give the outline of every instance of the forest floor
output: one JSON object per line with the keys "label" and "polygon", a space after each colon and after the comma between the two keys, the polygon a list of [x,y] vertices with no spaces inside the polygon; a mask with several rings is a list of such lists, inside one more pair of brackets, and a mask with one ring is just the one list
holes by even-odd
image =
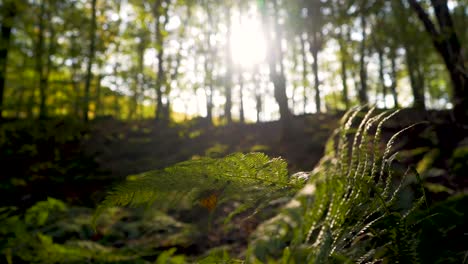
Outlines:
{"label": "forest floor", "polygon": [[[69,237],[99,242],[107,246],[118,247],[131,244],[133,248],[145,245],[150,241],[159,241],[151,246],[159,250],[178,246],[185,254],[200,254],[213,247],[233,243],[238,252],[245,245],[248,236],[258,223],[255,219],[243,223],[233,221],[234,229],[216,229],[201,235],[194,235],[193,228],[186,222],[187,216],[177,219],[168,216],[150,215],[137,211],[108,214],[103,221],[113,226],[112,232],[104,230],[93,233],[89,223],[93,208],[103,199],[105,193],[114,184],[122,181],[129,175],[166,167],[198,156],[221,157],[234,152],[263,152],[272,157],[282,157],[287,161],[290,173],[301,171],[311,171],[323,155],[325,143],[339,123],[340,114],[319,114],[299,116],[294,118],[288,138],[282,136],[279,122],[270,122],[255,124],[235,124],[217,127],[207,125],[202,118],[181,124],[161,125],[152,120],[136,121],[122,121],[111,119],[96,120],[87,125],[72,119],[55,119],[40,121],[10,121],[0,126],[0,165],[2,169],[0,180],[1,206],[15,206],[23,210],[38,202],[51,197],[64,201],[70,208],[67,214],[68,227],[59,226],[53,241],[66,241]],[[468,167],[468,131],[453,124],[449,112],[443,111],[424,112],[405,109],[383,127],[383,140],[388,139],[395,133],[408,125],[423,121],[428,121],[411,129],[398,138],[395,148],[401,151],[396,167],[402,170],[413,164],[425,180],[429,202],[439,201],[457,193],[466,193],[468,189],[468,178],[461,176]],[[198,214],[188,214],[194,218],[199,218],[205,213],[199,208]],[[70,224],[71,218],[78,222]],[[148,228],[153,231],[141,231]]]}

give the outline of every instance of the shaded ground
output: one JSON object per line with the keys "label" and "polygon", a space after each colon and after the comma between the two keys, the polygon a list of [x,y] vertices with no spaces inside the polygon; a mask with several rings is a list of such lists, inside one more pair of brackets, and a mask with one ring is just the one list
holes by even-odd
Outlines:
{"label": "shaded ground", "polygon": [[291,137],[286,140],[281,140],[280,126],[278,122],[272,122],[256,124],[233,124],[228,126],[218,127],[206,126],[202,120],[196,120],[184,125],[173,125],[169,127],[162,127],[151,120],[127,123],[110,120],[97,123],[92,126],[91,137],[84,142],[84,150],[89,154],[96,155],[96,160],[102,169],[109,172],[108,176],[112,178],[120,178],[132,174],[165,167],[180,161],[187,160],[194,156],[203,156],[220,157],[235,152],[246,152],[257,151],[264,152],[273,157],[280,156],[288,160],[292,171],[303,170],[311,170],[323,154],[324,144],[337,124],[338,116],[315,115],[295,118]]}
{"label": "shaded ground", "polygon": [[[3,124],[0,130],[0,191],[2,195],[2,205],[12,205],[24,210],[37,202],[52,197],[60,199],[72,206],[65,215],[61,214],[51,224],[57,230],[47,234],[59,242],[78,239],[112,248],[121,248],[141,252],[149,252],[149,260],[158,251],[177,246],[179,254],[198,255],[213,247],[225,245],[231,247],[231,252],[239,253],[245,245],[249,235],[259,223],[258,219],[252,218],[247,221],[241,216],[233,220],[230,227],[222,227],[222,222],[213,222],[209,229],[205,229],[202,216],[207,214],[205,208],[195,208],[190,212],[173,212],[172,217],[136,210],[122,210],[107,212],[101,229],[93,233],[90,223],[94,205],[101,200],[106,190],[129,175],[161,168],[198,156],[221,157],[233,152],[263,151],[272,157],[281,156],[288,161],[290,173],[312,170],[322,156],[326,141],[338,123],[339,115],[320,115],[295,116],[288,139],[282,138],[279,122],[255,124],[236,124],[220,127],[207,126],[202,119],[163,127],[152,120],[125,122],[111,119],[94,121],[88,125],[68,119],[36,122],[18,121]],[[383,127],[383,140],[387,140],[399,130],[417,122],[426,121],[405,132],[396,141],[394,148],[402,150],[394,169],[401,174],[412,164],[417,169],[423,179],[429,202],[441,201],[458,193],[467,193],[468,181],[464,174],[468,167],[468,132],[452,122],[449,112],[423,112],[405,109]],[[222,208],[221,214],[229,213],[229,208]]]}
{"label": "shaded ground", "polygon": [[[290,172],[311,170],[322,156],[325,143],[338,123],[340,115],[315,114],[295,117],[291,126],[291,135],[283,141],[279,122],[271,122],[256,124],[236,124],[219,127],[208,126],[202,118],[182,124],[163,126],[151,120],[125,122],[111,119],[97,120],[88,125],[69,119],[37,121],[15,121],[3,124],[0,130],[0,165],[2,169],[0,173],[0,190],[5,194],[1,204],[28,207],[37,201],[46,199],[49,195],[74,204],[91,206],[100,200],[104,192],[110,184],[121,181],[129,175],[161,168],[198,156],[221,157],[233,152],[247,152],[256,151],[263,152],[272,157],[282,157],[288,161]],[[395,149],[404,149],[401,158],[402,168],[412,164],[416,166],[425,158],[426,166],[420,165],[419,169],[430,168],[431,181],[435,178],[449,188],[459,190],[468,185],[465,178],[452,178],[450,170],[454,162],[454,154],[461,155],[462,164],[457,167],[458,172],[467,165],[463,162],[464,146],[468,145],[467,130],[453,125],[449,111],[424,112],[406,109],[390,120],[383,128],[384,140],[408,125],[427,120],[399,137]],[[462,149],[455,154],[457,147]]]}

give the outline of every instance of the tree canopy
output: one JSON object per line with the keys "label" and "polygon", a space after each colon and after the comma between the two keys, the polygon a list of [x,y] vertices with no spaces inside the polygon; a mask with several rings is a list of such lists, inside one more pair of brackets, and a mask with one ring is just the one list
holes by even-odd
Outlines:
{"label": "tree canopy", "polygon": [[125,119],[153,118],[165,122],[175,119],[203,116],[212,123],[248,122],[280,119],[286,122],[294,114],[342,110],[356,104],[372,103],[384,108],[402,107],[453,109],[457,120],[464,122],[468,117],[466,56],[463,47],[468,37],[466,33],[467,14],[465,1],[432,0],[428,1],[406,0],[384,1],[376,0],[288,1],[280,0],[236,1],[186,0],[129,1],[75,0],[2,0],[0,4],[1,43],[0,48],[0,113],[3,118],[28,118],[70,115],[86,120],[109,115]]}

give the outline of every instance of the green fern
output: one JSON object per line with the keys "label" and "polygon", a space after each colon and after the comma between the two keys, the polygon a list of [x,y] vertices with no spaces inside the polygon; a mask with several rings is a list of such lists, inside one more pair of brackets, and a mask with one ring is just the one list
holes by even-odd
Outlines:
{"label": "green fern", "polygon": [[[398,112],[384,112],[373,116],[374,108],[364,112],[364,106],[349,111],[342,120],[340,128],[335,132],[327,146],[327,154],[312,173],[310,179],[305,186],[277,216],[259,227],[253,237],[248,250],[248,260],[253,263],[277,260],[271,263],[281,263],[282,249],[289,246],[290,263],[317,263],[342,262],[357,263],[378,262],[380,258],[418,262],[415,250],[414,240],[406,230],[406,218],[423,203],[419,200],[406,214],[402,214],[394,207],[404,183],[404,178],[398,186],[394,186],[392,177],[391,164],[397,153],[391,155],[393,146],[397,138],[405,129],[395,134],[388,142],[383,150],[381,146],[381,133],[383,124]],[[388,237],[388,233],[394,234],[388,241],[379,240],[380,237]],[[376,227],[380,223],[389,221],[393,219],[389,225]]]}
{"label": "green fern", "polygon": [[[186,161],[164,169],[149,172],[134,176],[130,176],[127,181],[111,190],[98,208],[96,216],[105,208],[116,206],[138,206],[144,204],[150,205],[155,204],[161,209],[179,208],[185,205],[192,206],[211,196],[215,196],[214,207],[233,200],[241,203],[235,213],[239,213],[250,208],[259,208],[265,205],[264,201],[271,201],[288,193],[294,194],[303,185],[303,181],[295,177],[288,177],[287,164],[280,158],[271,159],[262,153],[252,153],[246,154],[236,153],[220,159],[204,158]],[[208,208],[213,210],[216,208]]]}
{"label": "green fern", "polygon": [[339,262],[374,263],[384,259],[395,261],[416,263],[419,259],[416,253],[417,241],[408,230],[408,217],[425,201],[424,197],[414,203],[413,207],[405,212],[397,209],[396,202],[404,185],[406,176],[414,171],[409,170],[404,174],[399,184],[395,185],[391,165],[397,154],[392,152],[392,148],[398,137],[410,127],[397,133],[382,147],[381,134],[384,123],[399,112],[384,112],[374,115],[374,107],[365,112],[363,106],[348,112],[326,146],[327,153],[312,173],[301,173],[288,177],[286,163],[280,159],[271,159],[260,153],[236,154],[220,159],[204,158],[180,163],[165,169],[130,177],[128,181],[110,192],[98,210],[114,206],[137,206],[143,204],[158,204],[161,208],[171,200],[170,208],[185,205],[193,205],[208,195],[216,194],[219,204],[234,201],[242,202],[232,215],[253,207],[260,208],[276,198],[296,192],[295,196],[282,210],[279,214],[261,225],[254,234],[247,253],[247,261],[254,263],[318,263]]}
{"label": "green fern", "polygon": [[58,220],[57,215],[68,210],[65,204],[58,199],[49,198],[45,201],[40,201],[27,210],[22,214],[13,208],[0,208],[0,259],[6,258],[7,263],[15,263],[19,261],[27,263],[85,263],[89,262],[98,263],[144,263],[139,259],[142,254],[126,249],[118,249],[87,240],[81,240],[71,239],[63,244],[55,242],[51,234],[56,227],[52,223]]}

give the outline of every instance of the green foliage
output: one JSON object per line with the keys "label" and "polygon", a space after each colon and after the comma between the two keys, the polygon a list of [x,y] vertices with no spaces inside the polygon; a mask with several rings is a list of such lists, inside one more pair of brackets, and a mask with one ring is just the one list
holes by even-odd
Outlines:
{"label": "green foliage", "polygon": [[220,159],[206,158],[201,158],[180,163],[162,170],[158,170],[128,177],[126,182],[116,187],[109,193],[97,210],[97,216],[105,208],[116,206],[138,206],[144,204],[157,204],[161,209],[178,208],[198,203],[212,212],[219,205],[235,201],[240,202],[234,214],[237,214],[250,208],[258,208],[267,205],[264,201],[268,202],[298,190],[304,183],[296,178],[289,178],[287,172],[287,164],[281,159],[277,158],[271,159],[261,153],[252,153],[246,154],[236,153]]}
{"label": "green foliage", "polygon": [[466,172],[468,168],[468,146],[459,146],[459,147],[455,149],[450,161],[451,165],[452,172],[456,175],[462,176],[464,172]]}
{"label": "green foliage", "polygon": [[[66,118],[58,118],[46,120],[23,120],[4,123],[0,127],[0,165],[2,169],[2,175],[0,175],[0,192],[4,194],[3,204],[15,204],[18,199],[25,195],[44,197],[44,192],[40,186],[47,186],[48,195],[58,197],[61,191],[54,187],[58,184],[83,182],[101,173],[97,168],[94,156],[85,152],[82,144],[89,134],[89,127],[76,119]],[[29,193],[25,193],[27,187]]]}
{"label": "green foliage", "polygon": [[468,203],[468,194],[460,194],[451,197],[446,200],[436,204],[428,210],[415,213],[412,218],[412,221],[418,223],[411,229],[418,242],[417,249],[421,254],[419,255],[421,263],[467,263],[468,245],[468,239],[466,230],[468,230],[468,214],[466,214],[466,206]]}
{"label": "green foliage", "polygon": [[[349,112],[343,119],[341,126],[331,139],[333,143],[329,144],[328,152],[319,165],[312,173],[310,179],[305,186],[287,206],[275,217],[258,228],[249,247],[248,260],[254,263],[259,262],[284,263],[285,254],[282,250],[288,246],[288,263],[323,263],[336,262],[359,263],[380,261],[381,259],[392,260],[388,263],[404,262],[413,263],[418,261],[416,251],[417,241],[408,230],[407,218],[423,203],[424,199],[417,200],[409,210],[403,211],[397,207],[396,202],[403,187],[404,179],[410,171],[405,174],[398,185],[394,185],[391,164],[397,154],[391,155],[392,148],[397,138],[405,129],[395,134],[388,142],[382,151],[380,143],[382,125],[397,112],[390,113],[386,112],[373,116],[374,108],[365,113],[360,108]],[[358,128],[354,133],[352,126],[359,121]]]}
{"label": "green foliage", "polygon": [[[165,246],[189,244],[188,239],[192,230],[189,225],[183,224],[160,212],[153,211],[142,214],[143,210],[130,212],[118,209],[106,210],[100,220],[99,225],[104,226],[95,233],[91,229],[92,210],[84,208],[69,207],[59,200],[49,198],[45,201],[39,202],[24,212],[20,212],[14,208],[0,208],[0,259],[6,259],[8,263],[89,263],[154,263],[145,259],[156,260],[156,263],[186,263],[183,257],[179,255],[174,255],[175,250],[164,251],[158,248]],[[124,243],[116,246],[117,241],[124,241]]]}
{"label": "green foliage", "polygon": [[162,252],[157,259],[156,258],[155,264],[182,264],[186,263],[184,257],[179,255],[174,256],[176,250],[177,249],[173,248],[172,249]]}
{"label": "green foliage", "polygon": [[225,247],[221,247],[219,248],[215,248],[208,251],[206,255],[196,260],[195,263],[200,264],[210,264],[214,263],[231,264],[240,264],[244,263],[244,261],[240,259],[236,259],[231,256],[230,255]]}
{"label": "green foliage", "polygon": [[113,251],[113,249],[91,241],[69,241],[64,244],[55,243],[50,235],[45,234],[50,231],[50,223],[57,220],[57,213],[66,211],[66,206],[63,202],[49,197],[48,200],[39,202],[27,210],[22,217],[14,208],[0,208],[0,215],[0,251],[6,258],[8,263],[12,263],[17,258],[30,263],[82,263],[92,259],[99,263],[111,261],[131,260],[135,256],[122,254]]}
{"label": "green foliage", "polygon": [[42,201],[35,204],[35,205],[28,209],[25,215],[25,222],[28,224],[32,224],[40,226],[45,224],[46,221],[49,216],[49,212],[60,211],[66,211],[66,205],[59,200],[48,197],[47,201]]}
{"label": "green foliage", "polygon": [[[457,195],[429,208],[424,192],[443,192],[451,194],[456,192],[440,184],[424,182],[413,166],[400,176],[392,168],[392,162],[398,157],[393,149],[398,137],[405,129],[393,135],[386,144],[381,143],[382,125],[398,112],[375,113],[375,108],[368,111],[359,108],[348,113],[325,147],[326,154],[316,168],[310,173],[301,172],[288,176],[286,163],[279,158],[271,159],[262,153],[235,154],[222,158],[201,158],[179,163],[165,169],[129,176],[126,182],[115,187],[108,195],[96,212],[96,231],[92,230],[93,213],[91,209],[71,207],[52,197],[37,203],[23,212],[13,207],[0,208],[0,257],[8,263],[26,262],[33,263],[219,263],[463,263],[467,253],[466,233],[468,220],[464,212],[468,195]],[[259,226],[252,237],[246,253],[231,255],[230,246],[212,248],[192,257],[187,249],[199,241],[193,238],[209,235],[205,229],[181,222],[159,210],[125,209],[115,206],[136,206],[145,204],[153,208],[170,209],[179,216],[190,213],[197,206],[211,220],[215,212],[227,218],[225,222],[238,223],[233,216],[249,209],[254,213],[279,201],[289,201],[277,215]],[[421,173],[430,170],[438,151],[423,150],[426,154],[417,167]],[[453,153],[453,166],[464,163],[465,148],[461,147]],[[208,153],[215,156],[226,150],[216,144]],[[409,194],[418,198],[400,203]],[[201,219],[205,227],[207,218]]]}
{"label": "green foliage", "polygon": [[[169,204],[170,208],[191,205],[213,195],[219,200],[217,205],[237,200],[243,204],[232,212],[237,213],[245,208],[262,207],[282,195],[296,191],[303,186],[278,214],[258,227],[249,244],[246,261],[250,263],[396,263],[422,263],[425,250],[433,250],[433,245],[421,242],[434,216],[426,201],[424,184],[416,170],[412,166],[402,175],[396,175],[392,168],[392,162],[398,157],[393,148],[399,136],[414,125],[408,127],[394,134],[384,146],[381,141],[382,125],[399,111],[374,114],[374,107],[368,111],[358,108],[347,113],[336,131],[326,146],[326,154],[312,173],[299,173],[288,177],[285,163],[279,159],[271,159],[260,153],[236,154],[220,159],[204,158],[183,162],[165,169],[129,177],[128,181],[110,192],[100,208],[119,206],[149,204]],[[421,197],[410,201],[408,205],[402,205],[400,201],[410,192],[414,192],[409,177],[412,173],[420,190]],[[200,261],[212,261],[223,263],[237,263],[227,255],[213,252]],[[455,255],[449,262],[461,261],[462,257],[461,250],[455,250]],[[445,227],[434,233],[443,237],[452,227]],[[438,251],[434,260],[442,261],[448,254]],[[454,215],[458,221],[462,221],[459,216]],[[461,211],[458,207],[453,213]],[[419,209],[424,205],[427,209]]]}

